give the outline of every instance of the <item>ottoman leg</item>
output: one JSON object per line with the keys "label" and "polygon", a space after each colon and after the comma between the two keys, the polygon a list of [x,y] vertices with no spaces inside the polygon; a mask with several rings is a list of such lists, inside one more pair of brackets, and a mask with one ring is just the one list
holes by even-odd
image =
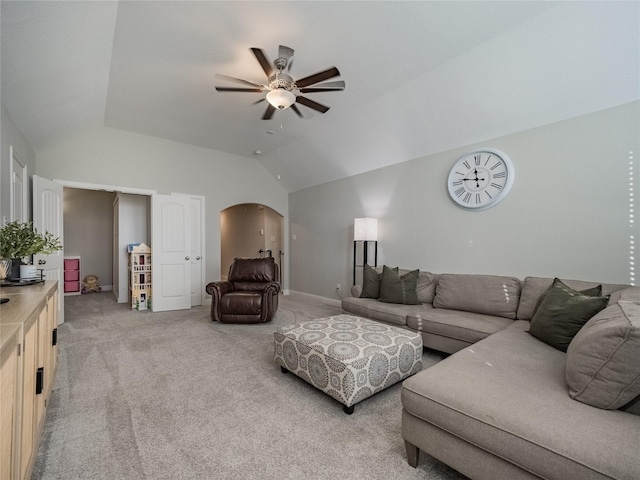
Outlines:
{"label": "ottoman leg", "polygon": [[352,405],[348,407],[347,406],[343,406],[343,410],[346,414],[351,415],[354,411],[355,405]]}
{"label": "ottoman leg", "polygon": [[284,375],[285,374],[289,373],[289,370],[284,367],[281,366],[281,371]]}

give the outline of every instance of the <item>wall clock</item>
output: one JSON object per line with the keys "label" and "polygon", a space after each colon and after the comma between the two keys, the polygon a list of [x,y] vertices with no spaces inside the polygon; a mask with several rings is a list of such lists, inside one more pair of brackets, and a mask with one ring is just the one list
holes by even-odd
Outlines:
{"label": "wall clock", "polygon": [[447,185],[449,196],[457,206],[470,211],[482,211],[494,206],[505,198],[513,184],[515,173],[513,165],[509,157],[503,152],[493,149],[481,149],[465,153],[453,166],[448,176]]}

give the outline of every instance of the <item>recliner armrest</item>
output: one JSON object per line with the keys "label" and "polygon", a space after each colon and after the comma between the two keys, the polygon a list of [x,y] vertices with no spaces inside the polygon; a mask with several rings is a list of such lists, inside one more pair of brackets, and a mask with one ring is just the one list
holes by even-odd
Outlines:
{"label": "recliner armrest", "polygon": [[273,281],[266,284],[264,289],[264,293],[270,295],[277,295],[280,291],[281,287],[279,283],[275,281]]}
{"label": "recliner armrest", "polygon": [[234,291],[233,285],[227,281],[220,281],[216,282],[210,282],[206,287],[206,292],[212,295],[211,309],[210,313],[212,321],[220,321],[221,317],[220,305],[222,296],[226,294]]}
{"label": "recliner armrest", "polygon": [[211,282],[207,284],[206,288],[206,292],[213,296],[218,296],[218,298],[225,294],[229,293],[233,291],[233,286],[230,282],[226,281],[220,281],[216,282]]}

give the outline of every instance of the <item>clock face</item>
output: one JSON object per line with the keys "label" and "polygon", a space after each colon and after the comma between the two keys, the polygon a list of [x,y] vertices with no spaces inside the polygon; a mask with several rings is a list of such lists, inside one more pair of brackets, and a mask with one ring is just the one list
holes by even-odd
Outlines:
{"label": "clock face", "polygon": [[512,162],[505,153],[492,149],[483,149],[470,152],[461,157],[455,164],[450,172],[447,183],[448,192],[453,202],[460,207],[468,210],[477,211],[485,210],[499,203],[508,193],[513,183],[515,174]]}

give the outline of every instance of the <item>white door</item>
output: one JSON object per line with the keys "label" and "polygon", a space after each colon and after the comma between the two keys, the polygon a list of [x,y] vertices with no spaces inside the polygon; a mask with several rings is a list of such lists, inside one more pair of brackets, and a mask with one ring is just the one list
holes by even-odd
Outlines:
{"label": "white door", "polygon": [[203,302],[204,287],[203,283],[205,263],[204,258],[204,213],[205,197],[201,196],[190,196],[191,204],[191,250],[190,254],[191,268],[191,306],[200,306]]}
{"label": "white door", "polygon": [[[63,229],[63,186],[50,180],[33,175],[33,215],[34,227],[40,232],[48,232],[59,239],[64,246]],[[33,260],[35,266],[42,269],[47,280],[58,280],[59,284],[58,319],[58,324],[64,323],[64,300],[63,263],[64,251],[60,250],[50,255],[34,255]]]}
{"label": "white door", "polygon": [[10,195],[11,207],[10,211],[11,221],[15,221],[26,222],[28,218],[27,211],[27,194],[28,190],[27,179],[27,167],[23,163],[12,146],[10,146],[10,155],[11,159],[10,166]]}
{"label": "white door", "polygon": [[152,276],[152,292],[151,305],[153,311],[163,311],[189,309],[191,304],[191,263],[190,259],[191,251],[191,198],[177,195],[151,195],[151,206],[152,232],[151,239]]}

